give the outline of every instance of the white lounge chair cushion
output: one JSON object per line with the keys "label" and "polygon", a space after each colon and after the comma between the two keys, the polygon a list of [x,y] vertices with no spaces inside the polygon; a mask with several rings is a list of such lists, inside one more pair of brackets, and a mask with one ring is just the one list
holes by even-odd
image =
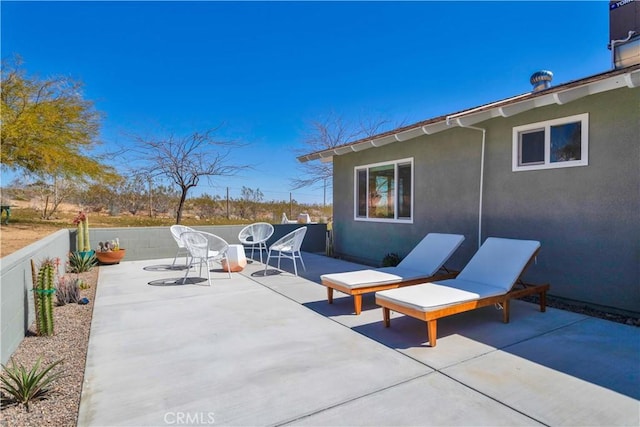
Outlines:
{"label": "white lounge chair cushion", "polygon": [[424,277],[431,276],[436,273],[458,248],[464,240],[464,236],[455,234],[429,233],[424,237],[398,265],[400,267],[423,272]]}
{"label": "white lounge chair cushion", "polygon": [[456,278],[481,283],[500,288],[505,293],[511,289],[527,265],[531,258],[540,247],[540,242],[531,240],[523,240],[499,238],[487,238],[480,248]]}
{"label": "white lounge chair cushion", "polygon": [[377,269],[371,269],[348,272],[328,274],[322,275],[320,279],[325,280],[353,289],[368,287],[374,285],[383,285],[396,283],[404,281],[420,279],[430,276],[430,274],[426,274],[422,271],[418,271],[400,267],[385,267]]}
{"label": "white lounge chair cushion", "polygon": [[427,312],[463,302],[475,300],[482,298],[500,295],[505,293],[503,289],[476,282],[461,280],[456,278],[438,282],[428,283],[383,291],[376,292],[376,298],[420,311]]}
{"label": "white lounge chair cushion", "polygon": [[488,238],[456,278],[437,282],[378,292],[376,294],[377,298],[421,311],[429,311],[451,305],[482,298],[505,294],[509,292],[540,245],[538,241],[497,238]]}
{"label": "white lounge chair cushion", "polygon": [[429,277],[434,275],[451,256],[464,240],[464,236],[454,234],[428,233],[401,262],[398,266],[322,275],[320,279],[329,281],[353,289],[366,287],[378,284],[383,285]]}

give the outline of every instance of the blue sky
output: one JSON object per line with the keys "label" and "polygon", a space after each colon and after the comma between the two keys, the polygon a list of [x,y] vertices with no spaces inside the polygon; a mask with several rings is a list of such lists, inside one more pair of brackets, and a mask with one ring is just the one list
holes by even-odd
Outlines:
{"label": "blue sky", "polygon": [[[234,153],[233,162],[254,164],[254,170],[202,183],[194,193],[224,194],[226,186],[236,198],[242,186],[260,189],[268,200],[289,200],[290,179],[297,175],[297,162],[292,149],[302,147],[302,137],[310,122],[334,112],[350,122],[363,117],[383,117],[394,123],[408,124],[530,91],[529,76],[540,68],[553,71],[555,85],[611,69],[608,41],[608,1],[536,2],[145,2],[1,2],[1,57],[21,54],[27,73],[42,76],[66,75],[85,83],[85,98],[92,100],[105,115],[100,133],[104,148],[131,143],[129,135],[184,135],[225,124],[220,135],[250,144]],[[304,202],[323,202],[323,189],[306,188],[292,192],[294,199]],[[127,159],[115,159],[125,167]]]}

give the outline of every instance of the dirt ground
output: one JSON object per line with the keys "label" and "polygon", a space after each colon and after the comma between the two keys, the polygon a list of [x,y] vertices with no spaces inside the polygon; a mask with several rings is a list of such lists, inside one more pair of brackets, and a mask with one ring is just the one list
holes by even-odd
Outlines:
{"label": "dirt ground", "polygon": [[59,226],[55,226],[27,224],[9,224],[0,226],[0,258],[10,254],[39,240],[46,236],[60,230]]}
{"label": "dirt ground", "polygon": [[[10,221],[8,225],[0,224],[0,258],[10,254],[55,232],[61,229],[59,224],[28,224]],[[9,204],[12,206],[12,216],[15,215],[14,210],[29,208],[34,206],[33,202],[15,200],[11,200]],[[63,203],[59,207],[57,211],[67,213],[75,213],[80,209],[77,205]],[[3,213],[2,219],[5,218]]]}

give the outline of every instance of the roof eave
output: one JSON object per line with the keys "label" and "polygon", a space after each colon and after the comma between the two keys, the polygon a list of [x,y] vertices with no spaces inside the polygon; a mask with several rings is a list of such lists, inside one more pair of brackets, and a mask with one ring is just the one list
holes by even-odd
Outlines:
{"label": "roof eave", "polygon": [[640,66],[633,66],[620,73],[614,71],[549,88],[543,91],[528,93],[448,115],[439,117],[394,130],[363,140],[356,141],[337,147],[304,155],[297,158],[301,162],[320,160],[324,162],[332,161],[333,156],[340,155],[408,140],[423,135],[428,135],[440,132],[458,126],[470,126],[497,117],[510,117],[540,107],[554,104],[563,105],[583,97],[624,87],[635,88],[640,86]]}

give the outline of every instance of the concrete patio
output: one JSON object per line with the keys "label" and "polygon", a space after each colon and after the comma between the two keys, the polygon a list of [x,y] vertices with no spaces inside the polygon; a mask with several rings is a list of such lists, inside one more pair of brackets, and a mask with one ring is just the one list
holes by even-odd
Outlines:
{"label": "concrete patio", "polygon": [[395,425],[640,425],[640,329],[553,308],[542,314],[534,304],[517,301],[512,306],[510,324],[501,323],[502,316],[492,306],[440,320],[437,348],[428,348],[425,323],[399,315],[393,316],[391,328],[383,327],[381,308],[376,308],[372,294],[364,298],[362,315],[354,316],[352,298],[338,293],[332,306],[326,302],[326,289],[318,283],[320,274],[359,269],[359,265],[303,252],[308,271],[295,278],[291,263],[283,260],[283,273],[270,266],[265,276],[264,265],[254,261],[230,280],[220,269],[212,272],[212,286],[193,280],[179,282],[184,272],[167,268],[173,259],[123,262],[119,265],[101,267],[94,311],[78,426],[248,425],[316,425],[320,426]]}

